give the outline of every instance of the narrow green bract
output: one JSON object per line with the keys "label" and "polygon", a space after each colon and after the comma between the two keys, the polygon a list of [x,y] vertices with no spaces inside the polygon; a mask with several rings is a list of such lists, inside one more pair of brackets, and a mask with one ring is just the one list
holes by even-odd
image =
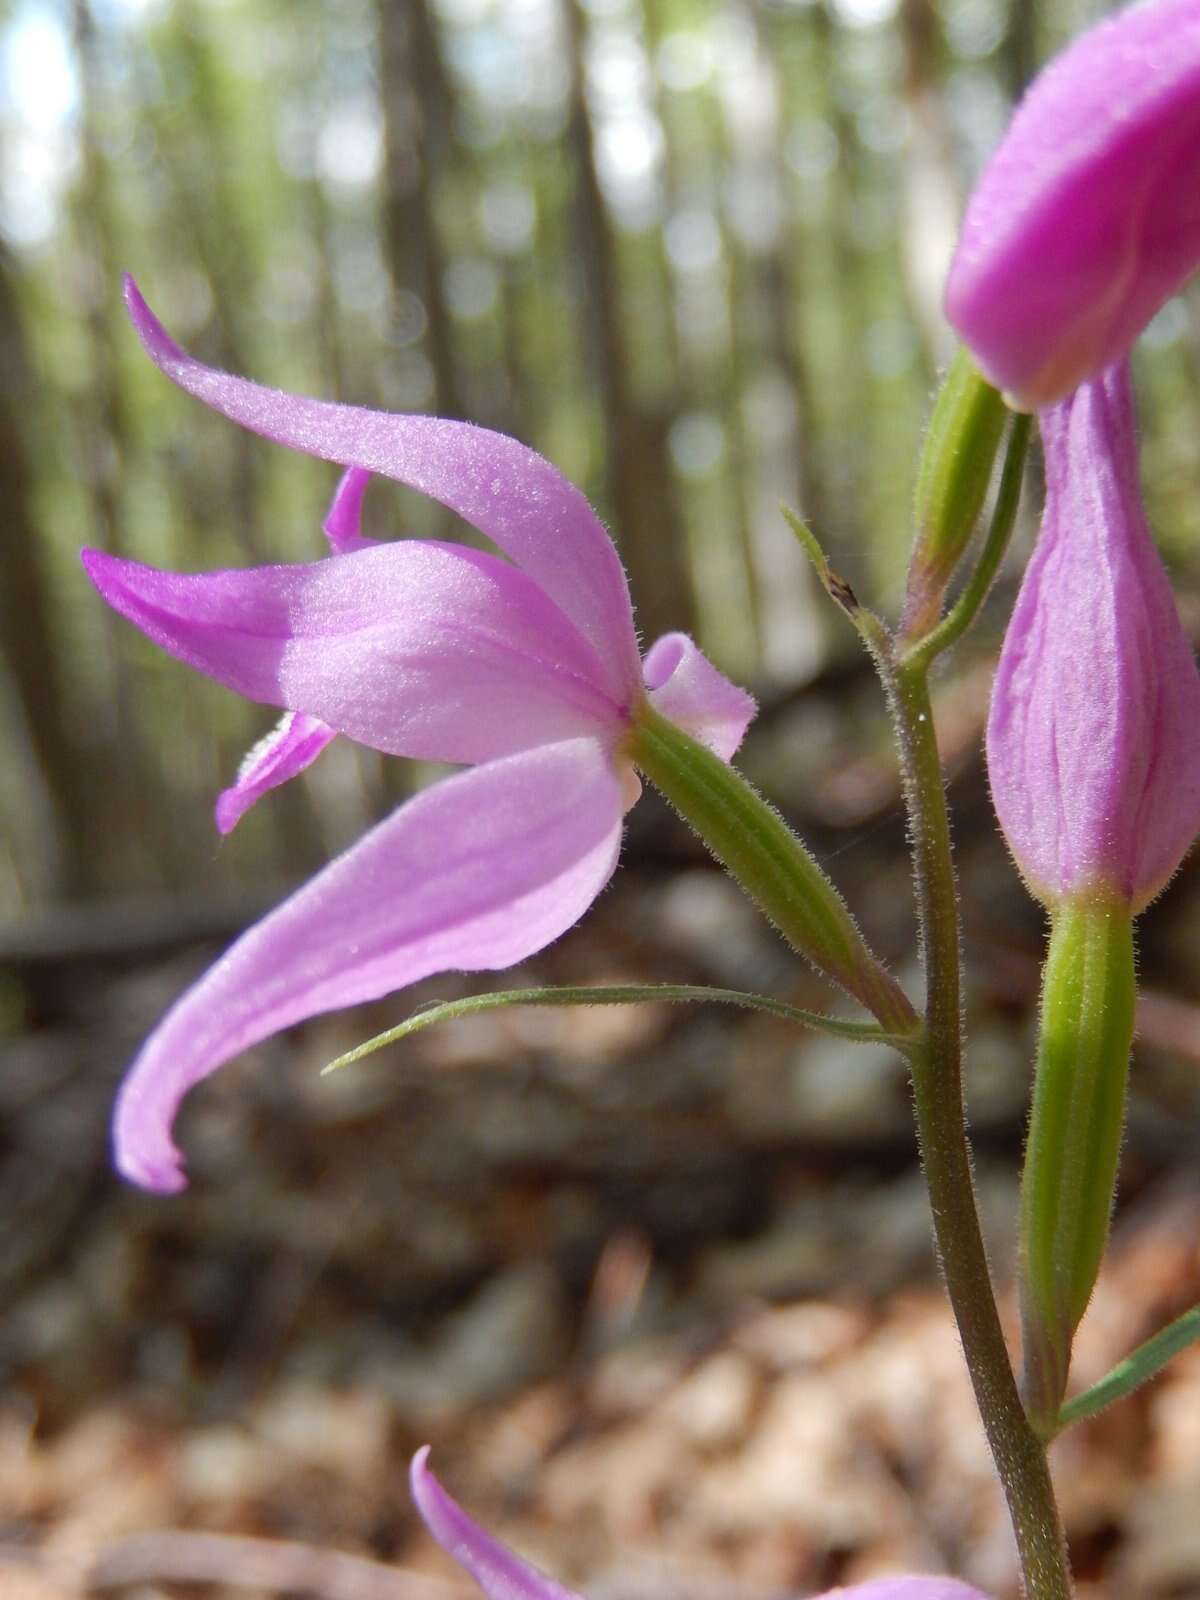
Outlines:
{"label": "narrow green bract", "polygon": [[1193,1307],[1141,1345],[1096,1383],[1063,1406],[1058,1417],[1059,1430],[1097,1414],[1156,1376],[1175,1355],[1200,1340],[1200,1307]]}
{"label": "narrow green bract", "polygon": [[1021,1202],[1021,1303],[1025,1350],[1026,1401],[1036,1425],[1052,1433],[1067,1380],[1072,1340],[1093,1289],[1107,1239],[1123,1126],[1127,1071],[1134,1026],[1136,988],[1132,916],[1126,906],[1110,897],[1062,902],[1053,912],[1049,950],[1044,973],[1040,1039]]}

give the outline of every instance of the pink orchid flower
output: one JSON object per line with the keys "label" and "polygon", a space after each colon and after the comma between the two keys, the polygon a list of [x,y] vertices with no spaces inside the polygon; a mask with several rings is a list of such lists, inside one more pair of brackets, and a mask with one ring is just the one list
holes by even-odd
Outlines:
{"label": "pink orchid flower", "polygon": [[1114,895],[1136,912],[1153,899],[1176,869],[1200,827],[1200,676],[1143,509],[1139,487],[1133,398],[1127,362],[1120,362],[1039,417],[1046,455],[1047,494],[1041,531],[1009,625],[994,686],[987,736],[987,759],[994,802],[1005,836],[1034,894],[1051,906],[1069,899]]}
{"label": "pink orchid flower", "polygon": [[1025,410],[1047,406],[1126,353],[1143,326],[1200,264],[1200,0],[1149,0],[1096,24],[1054,60],[1034,81],[971,197],[947,286],[946,313],[988,378]]}
{"label": "pink orchid flower", "polygon": [[[153,1031],[122,1084],[113,1127],[119,1171],[146,1187],[169,1193],[186,1182],[170,1128],[183,1095],[227,1060],[290,1025],[325,1011],[379,998],[434,973],[504,969],[540,950],[574,924],[603,889],[617,864],[623,816],[640,789],[622,743],[645,702],[729,760],[754,713],[754,701],[719,673],[684,634],[666,635],[640,659],[626,579],[612,542],[582,495],[542,458],[510,438],[457,421],[383,413],[290,395],[205,367],[172,342],[129,279],[125,298],[136,329],[153,362],[181,388],[254,433],[347,468],[325,525],[333,555],[309,564],[182,576],[89,550],[83,564],[105,600],[168,652],[248,698],[284,709],[284,721],[255,749],[217,805],[217,825],[226,832],[261,794],[305,768],[337,733],[392,754],[469,767],[415,796],[238,940]],[[434,498],[483,533],[508,559],[444,541],[372,543],[358,533],[362,497],[371,473],[393,478]]]}
{"label": "pink orchid flower", "polygon": [[[451,1497],[427,1466],[429,1447],[422,1448],[413,1459],[410,1477],[413,1500],[432,1538],[474,1579],[489,1600],[583,1600],[578,1594],[559,1584],[520,1558],[481,1527]],[[951,1578],[930,1576],[896,1576],[830,1592],[819,1600],[884,1600],[988,1600],[981,1592]]]}

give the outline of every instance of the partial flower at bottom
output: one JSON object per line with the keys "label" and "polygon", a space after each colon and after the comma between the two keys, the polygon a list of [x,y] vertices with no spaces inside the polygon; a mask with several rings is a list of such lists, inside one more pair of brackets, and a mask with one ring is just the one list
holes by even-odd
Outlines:
{"label": "partial flower at bottom", "polygon": [[[489,1600],[584,1600],[578,1593],[567,1589],[526,1562],[478,1525],[445,1490],[428,1466],[429,1447],[424,1447],[414,1456],[410,1475],[413,1500],[432,1537],[475,1580]],[[883,1578],[828,1593],[817,1600],[948,1600],[988,1600],[981,1592],[948,1577],[906,1575]]]}

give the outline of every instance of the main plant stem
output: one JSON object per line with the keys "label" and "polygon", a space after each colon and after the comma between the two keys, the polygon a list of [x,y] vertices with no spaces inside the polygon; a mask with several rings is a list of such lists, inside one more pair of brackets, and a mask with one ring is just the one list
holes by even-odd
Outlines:
{"label": "main plant stem", "polygon": [[1073,1592],[1064,1538],[1043,1445],[1032,1429],[1021,1402],[996,1305],[976,1204],[962,1087],[961,965],[957,890],[948,816],[925,665],[921,660],[895,662],[889,647],[878,652],[891,695],[902,760],[913,845],[917,899],[927,986],[927,1030],[925,1048],[912,1056],[915,1115],[941,1265],[986,1434],[1004,1490],[1014,1530],[1027,1600],[1069,1600]]}

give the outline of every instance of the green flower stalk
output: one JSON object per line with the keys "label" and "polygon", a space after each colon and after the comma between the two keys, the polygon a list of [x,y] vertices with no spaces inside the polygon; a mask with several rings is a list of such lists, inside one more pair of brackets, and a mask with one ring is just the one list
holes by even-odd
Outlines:
{"label": "green flower stalk", "polygon": [[1123,1127],[1128,1064],[1134,1028],[1136,985],[1132,918],[1125,903],[1098,899],[1068,900],[1054,910],[1044,974],[1034,1096],[1021,1197],[1021,1308],[1025,1355],[1025,1400],[1035,1423],[1043,1432],[1054,1432],[1068,1374],[1073,1334],[1087,1307],[1103,1257],[1114,1195]]}

